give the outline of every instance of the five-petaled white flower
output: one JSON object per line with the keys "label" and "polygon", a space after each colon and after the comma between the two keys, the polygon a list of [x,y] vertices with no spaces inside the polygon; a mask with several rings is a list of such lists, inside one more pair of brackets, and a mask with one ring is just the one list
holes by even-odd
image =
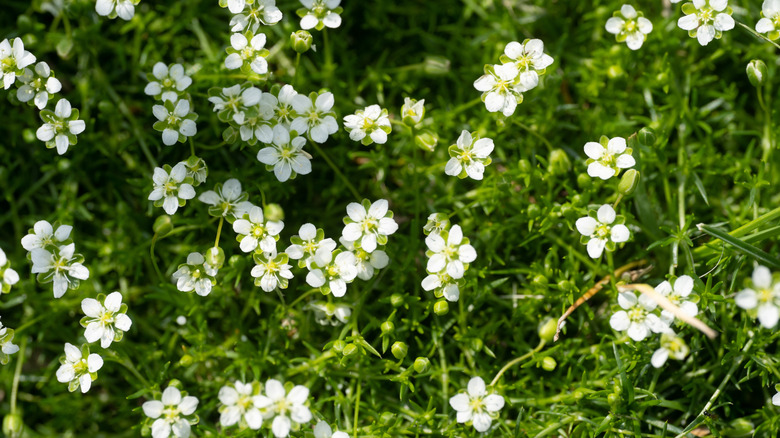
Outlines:
{"label": "five-petaled white flower", "polygon": [[293,278],[291,270],[292,266],[287,263],[289,259],[288,255],[284,253],[277,254],[275,249],[271,252],[257,252],[252,256],[256,264],[251,271],[251,275],[255,278],[255,285],[260,287],[266,292],[273,292],[277,287],[280,289],[287,289],[289,280]]}
{"label": "five-petaled white flower", "polygon": [[[575,224],[577,229],[582,235],[581,243],[587,243],[587,250],[590,257],[596,259],[600,257],[605,248],[609,251],[614,251],[616,243],[626,242],[630,236],[629,228],[622,224],[622,217],[617,217],[614,209],[609,204],[604,204],[598,210],[595,218],[591,216],[582,217],[577,220]],[[612,224],[618,219],[618,223]]]}
{"label": "five-petaled white flower", "polygon": [[187,137],[193,137],[197,132],[197,127],[195,121],[198,115],[190,111],[190,102],[186,99],[180,99],[175,103],[168,101],[163,101],[164,105],[154,105],[152,109],[154,115],[158,120],[153,126],[155,130],[161,131],[163,143],[168,146],[174,145],[177,141],[184,142]]}
{"label": "five-petaled white flower", "polygon": [[42,248],[34,248],[31,252],[31,257],[33,264],[31,272],[38,275],[37,280],[42,283],[53,282],[53,293],[55,298],[59,298],[63,296],[68,289],[76,289],[79,285],[79,280],[86,280],[89,276],[89,271],[82,263],[84,259],[82,255],[78,254],[74,254],[75,250],[75,245],[71,242],[70,244],[57,247],[53,252]]}
{"label": "five-petaled white flower", "polygon": [[291,259],[299,260],[298,265],[301,268],[309,266],[318,250],[323,249],[331,252],[336,249],[337,245],[333,239],[324,237],[324,230],[318,229],[311,223],[306,223],[300,227],[298,235],[291,237],[291,244],[285,251]]}
{"label": "five-petaled white flower", "polygon": [[380,245],[385,245],[387,241],[387,236],[392,235],[398,229],[398,225],[393,218],[393,212],[388,210],[388,201],[383,199],[377,200],[373,204],[365,198],[361,204],[353,202],[347,205],[346,211],[348,216],[344,217],[345,226],[341,236],[346,240],[354,243],[356,247],[361,248],[368,253],[372,252]]}
{"label": "five-petaled white flower", "polygon": [[262,208],[254,205],[245,216],[246,218],[237,219],[233,224],[234,231],[238,234],[237,239],[240,243],[240,249],[244,252],[250,252],[255,251],[258,246],[261,252],[276,252],[276,242],[279,238],[279,233],[284,229],[284,223],[281,221],[265,221]]}
{"label": "five-petaled white flower", "polygon": [[17,75],[22,75],[26,67],[32,64],[36,61],[36,57],[24,49],[24,45],[21,38],[15,38],[12,46],[8,39],[4,39],[0,44],[0,77],[2,78],[4,90],[14,84]]}
{"label": "five-petaled white flower", "polygon": [[430,274],[423,279],[421,284],[424,290],[429,291],[434,291],[434,295],[438,298],[444,297],[447,301],[456,302],[459,300],[459,286],[456,280],[451,277],[445,270],[443,270],[437,273]]}
{"label": "five-petaled white flower", "polygon": [[476,80],[473,85],[477,90],[482,92],[482,98],[489,112],[496,112],[501,111],[504,116],[509,117],[514,113],[518,104],[522,103],[523,99],[523,93],[529,89],[523,85],[519,79],[519,72],[517,67],[513,62],[499,65],[485,65],[485,74]]}
{"label": "five-petaled white flower", "polygon": [[357,110],[355,114],[344,116],[344,126],[353,141],[359,141],[364,145],[368,145],[374,142],[378,144],[384,144],[387,140],[387,136],[391,131],[391,124],[389,119],[387,109],[382,109],[379,105],[373,104],[361,110]]}
{"label": "five-petaled white flower", "polygon": [[683,360],[689,354],[689,348],[683,339],[672,332],[666,332],[661,335],[660,346],[654,353],[651,358],[651,364],[656,368],[660,368],[666,362],[669,357],[676,360]]}
{"label": "five-petaled white flower", "polygon": [[449,402],[451,407],[456,410],[457,414],[456,418],[458,423],[466,423],[471,421],[476,431],[481,433],[487,431],[490,427],[493,419],[498,417],[498,413],[503,407],[505,403],[503,396],[493,393],[488,393],[483,379],[479,377],[474,377],[468,382],[467,393],[460,393],[450,398]]}
{"label": "five-petaled white flower", "polygon": [[85,122],[82,120],[78,120],[79,114],[79,109],[72,109],[70,102],[66,99],[60,99],[56,104],[54,112],[47,110],[41,110],[40,116],[44,123],[37,131],[36,135],[38,139],[45,142],[47,148],[54,148],[56,147],[58,154],[62,155],[67,151],[69,146],[77,144],[77,135],[81,133],[85,130]]}
{"label": "five-petaled white flower", "polygon": [[649,19],[643,17],[641,12],[637,12],[633,6],[625,4],[621,7],[620,11],[616,11],[611,18],[606,21],[606,30],[610,33],[616,35],[617,42],[626,42],[627,46],[632,50],[638,50],[643,44],[648,34],[652,31],[653,26]]}
{"label": "five-petaled white flower", "polygon": [[181,264],[178,269],[171,277],[176,281],[178,291],[189,292],[194,291],[201,296],[206,296],[210,294],[212,286],[216,284],[216,276],[218,269],[208,264],[203,255],[197,252],[191,252],[188,256],[185,264]]}
{"label": "five-petaled white flower", "polygon": [[275,176],[280,182],[284,182],[291,178],[294,179],[298,174],[303,175],[311,173],[311,155],[302,149],[306,144],[306,138],[299,136],[291,138],[290,133],[283,125],[276,125],[273,129],[273,141],[272,145],[264,148],[257,152],[257,160],[266,165],[267,170],[273,170]]}
{"label": "five-petaled white flower", "polygon": [[316,301],[309,303],[306,307],[315,311],[315,320],[318,324],[325,325],[332,325],[345,324],[351,315],[352,310],[348,305],[329,302]]}
{"label": "five-petaled white flower", "polygon": [[312,141],[319,143],[324,143],[328,137],[338,131],[338,125],[332,108],[335,101],[332,93],[327,92],[314,96],[308,97],[304,100],[299,100],[296,104],[296,110],[298,117],[291,122],[290,131],[295,131],[300,135],[304,135],[308,134]]}
{"label": "five-petaled white flower", "polygon": [[315,426],[313,430],[314,438],[349,438],[348,434],[342,431],[333,432],[330,426],[324,421],[319,421]]}
{"label": "five-petaled white flower", "polygon": [[234,33],[230,39],[232,48],[228,49],[228,55],[225,60],[225,67],[230,70],[238,69],[245,66],[252,71],[260,75],[265,75],[268,71],[268,64],[265,58],[271,53],[265,48],[266,40],[266,34],[260,33],[254,36],[250,30],[246,35],[241,33]]}
{"label": "five-petaled white flower", "polygon": [[3,326],[2,322],[0,322],[0,364],[5,365],[9,362],[10,358],[9,356],[18,352],[20,348],[19,346],[13,343],[14,334],[14,330]]}
{"label": "five-petaled white flower", "polygon": [[195,197],[195,191],[192,185],[187,181],[187,169],[184,162],[180,162],[172,168],[167,165],[163,168],[158,167],[154,169],[153,178],[154,187],[152,191],[148,196],[148,200],[155,201],[155,206],[162,206],[167,215],[171,215],[175,214],[179,207],[185,206],[186,201]]}
{"label": "five-petaled white flower", "polygon": [[376,270],[383,269],[388,265],[390,260],[385,251],[376,249],[370,253],[363,249],[355,246],[355,242],[348,241],[342,237],[340,242],[346,249],[354,254],[357,271],[357,277],[366,281],[370,280],[373,276]]}
{"label": "five-petaled white flower", "polygon": [[36,248],[44,248],[52,246],[56,247],[60,243],[65,242],[69,237],[73,227],[69,225],[59,225],[56,232],[50,223],[44,220],[40,220],[35,223],[30,233],[22,238],[21,243],[25,250],[30,251]]}
{"label": "five-petaled white flower", "polygon": [[118,16],[127,21],[132,19],[134,15],[134,5],[138,3],[141,0],[97,0],[95,8],[99,16],[107,16],[112,19]]}
{"label": "five-petaled white flower", "polygon": [[590,158],[586,162],[588,175],[606,180],[614,176],[618,175],[621,169],[628,169],[636,164],[635,160],[632,156],[632,149],[627,149],[626,139],[619,137],[615,137],[610,139],[603,135],[598,142],[587,142],[584,147],[585,154]]}
{"label": "five-petaled white flower", "polygon": [[17,98],[22,102],[32,101],[39,110],[45,108],[51,95],[55,94],[61,91],[61,82],[53,76],[50,68],[46,62],[38,62],[33,69],[25,68],[22,75],[17,78],[24,84],[17,89]]}
{"label": "five-petaled white flower", "polygon": [[296,12],[301,18],[300,25],[302,29],[306,30],[314,28],[321,31],[324,27],[333,28],[339,27],[342,21],[339,14],[344,10],[339,6],[342,0],[299,0],[304,7],[297,10]]}
{"label": "five-petaled white flower", "polygon": [[248,194],[242,192],[241,183],[236,179],[232,178],[225,181],[224,185],[220,183],[216,184],[214,190],[210,190],[202,193],[198,198],[199,201],[209,205],[209,214],[216,217],[223,216],[231,223],[240,218],[251,209],[253,205],[247,201]]}
{"label": "five-petaled white flower", "polygon": [[260,106],[273,108],[273,118],[275,118],[275,123],[283,126],[289,130],[292,122],[299,116],[298,109],[302,109],[306,108],[308,97],[300,94],[294,89],[292,85],[286,84],[279,89],[276,96],[270,93],[264,93]]}
{"label": "five-petaled white flower", "polygon": [[456,176],[463,178],[469,177],[475,180],[482,180],[485,167],[491,163],[490,153],[494,150],[493,140],[489,138],[481,138],[478,136],[474,136],[466,130],[463,130],[455,145],[451,145],[449,149],[450,158],[445,167],[445,172],[447,175]]}
{"label": "five-petaled white flower", "polygon": [[97,299],[86,298],[82,301],[81,306],[82,310],[86,316],[79,322],[85,329],[84,335],[88,343],[95,342],[99,340],[102,348],[108,348],[112,342],[119,342],[123,338],[124,332],[129,330],[132,324],[131,319],[126,315],[127,305],[122,303],[122,296],[120,292],[116,291],[107,296],[99,295]]}
{"label": "five-petaled white flower", "polygon": [[178,438],[189,438],[191,431],[191,425],[197,423],[197,418],[194,414],[199,402],[196,397],[187,395],[175,387],[169,386],[163,392],[160,400],[153,400],[145,402],[142,406],[145,415],[150,418],[156,420],[152,423],[151,432],[153,438],[168,438],[171,434]]}
{"label": "five-petaled white flower", "polygon": [[[261,25],[272,25],[278,23],[283,17],[283,13],[276,5],[275,0],[256,0],[251,4],[247,5],[234,15],[230,22],[231,32],[240,32],[248,29],[257,32]],[[243,1],[241,0],[230,0],[233,1]]]}
{"label": "five-petaled white flower", "polygon": [[542,41],[538,39],[530,39],[520,43],[513,41],[507,44],[504,51],[504,56],[500,57],[503,63],[513,63],[518,71],[519,81],[523,88],[527,91],[537,86],[539,81],[539,77],[544,74],[546,70],[554,61],[552,57],[544,53],[544,45]]}
{"label": "five-petaled white flower", "polygon": [[454,225],[448,230],[444,230],[439,233],[432,233],[426,237],[425,241],[428,248],[426,254],[429,258],[427,264],[427,270],[431,273],[437,273],[444,271],[453,279],[458,279],[462,278],[469,263],[473,262],[476,258],[477,254],[473,246],[469,244],[469,238],[464,238],[460,225]]}
{"label": "five-petaled white flower", "polygon": [[279,438],[283,438],[288,436],[293,425],[292,423],[296,423],[296,430],[298,425],[307,423],[312,420],[312,415],[309,409],[305,404],[309,395],[309,389],[301,385],[296,385],[287,394],[280,380],[270,379],[265,383],[265,395],[258,396],[258,404],[261,408],[266,410],[266,418],[273,418],[271,429],[275,437]]}
{"label": "five-petaled white flower", "polygon": [[[694,282],[692,278],[686,274],[676,279],[673,285],[668,281],[664,281],[655,287],[655,291],[666,298],[681,309],[687,315],[694,317],[698,314],[698,308],[696,303],[687,299],[691,294],[693,290]],[[675,318],[674,314],[664,309],[661,313],[661,319],[665,324],[669,325],[673,322]]]}
{"label": "five-petaled white flower", "polygon": [[610,326],[617,331],[627,331],[628,336],[635,341],[640,342],[649,336],[651,332],[656,333],[664,333],[672,330],[653,312],[657,308],[657,304],[653,299],[646,295],[642,295],[638,298],[633,292],[621,292],[618,296],[618,303],[622,309],[613,314],[610,319]]}
{"label": "five-petaled white flower", "polygon": [[62,383],[68,383],[68,388],[71,393],[80,387],[82,393],[86,393],[90,389],[92,381],[97,378],[97,371],[103,367],[103,360],[100,355],[94,353],[90,354],[88,346],[84,344],[81,349],[69,343],[65,343],[64,350],[65,356],[60,359],[61,364],[56,373],[57,380]]}
{"label": "five-petaled white flower", "polygon": [[346,292],[348,283],[352,282],[357,277],[357,270],[355,257],[352,252],[331,251],[324,248],[317,251],[310,267],[310,272],[307,274],[306,281],[310,286],[317,288],[321,288],[324,294],[332,292],[335,297],[342,297]]}
{"label": "five-petaled white flower", "polygon": [[755,28],[758,33],[766,33],[767,38],[774,40],[780,38],[780,0],[764,0],[762,6],[761,19],[756,24]]}
{"label": "five-petaled white flower", "polygon": [[686,15],[678,20],[678,27],[688,31],[690,37],[695,37],[702,46],[706,46],[712,40],[721,38],[722,32],[730,30],[734,28],[735,22],[731,15],[733,11],[728,5],[728,0],[693,0],[693,2],[686,3],[682,6],[682,10]]}
{"label": "five-petaled white flower", "polygon": [[10,267],[10,262],[2,249],[0,249],[0,294],[10,292],[11,287],[19,281],[19,276],[17,272]]}
{"label": "five-petaled white flower", "polygon": [[218,397],[223,406],[219,407],[220,415],[220,424],[224,427],[229,427],[238,424],[241,429],[248,427],[253,430],[257,430],[262,426],[263,417],[258,405],[261,388],[259,382],[244,383],[240,381],[236,381],[232,386],[227,385],[222,387],[218,393]]}
{"label": "five-petaled white flower", "polygon": [[145,94],[159,98],[164,101],[176,102],[179,98],[180,94],[191,85],[192,79],[184,73],[184,67],[180,64],[174,64],[169,67],[162,62],[158,62],[153,66],[152,75],[148,77],[150,81],[146,86],[144,90]]}
{"label": "five-petaled white flower", "polygon": [[763,266],[757,266],[753,272],[752,277],[752,287],[743,290],[736,294],[735,299],[736,304],[742,308],[750,311],[751,316],[757,316],[761,325],[767,328],[774,328],[777,324],[780,317],[780,282],[775,282],[772,274],[770,270]]}

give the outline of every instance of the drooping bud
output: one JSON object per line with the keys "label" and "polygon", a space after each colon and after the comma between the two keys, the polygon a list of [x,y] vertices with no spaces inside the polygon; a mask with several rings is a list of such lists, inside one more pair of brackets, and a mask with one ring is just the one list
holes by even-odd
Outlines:
{"label": "drooping bud", "polygon": [[640,178],[640,173],[634,169],[630,169],[623,174],[623,175],[618,186],[618,191],[621,195],[626,196],[632,194],[638,185]]}
{"label": "drooping bud", "polygon": [[766,80],[767,76],[767,66],[762,60],[758,60],[754,59],[749,62],[746,68],[747,75],[750,82],[753,86],[758,87],[762,86]]}
{"label": "drooping bud", "polygon": [[172,221],[170,216],[166,215],[162,215],[155,219],[153,226],[153,230],[158,237],[159,238],[163,237],[170,233],[173,229]]}

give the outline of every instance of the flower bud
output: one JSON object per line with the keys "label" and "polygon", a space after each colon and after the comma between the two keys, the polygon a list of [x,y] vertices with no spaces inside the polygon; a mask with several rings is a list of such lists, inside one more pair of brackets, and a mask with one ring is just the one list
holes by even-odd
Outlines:
{"label": "flower bud", "polygon": [[405,304],[404,297],[400,294],[394,294],[390,296],[391,305],[395,308],[397,308]]}
{"label": "flower bud", "polygon": [[572,164],[566,152],[561,149],[555,149],[550,152],[548,172],[553,175],[565,175],[571,170]]}
{"label": "flower bud", "polygon": [[531,164],[529,160],[525,159],[522,159],[518,161],[518,169],[521,174],[527,175],[531,173],[533,169]]}
{"label": "flower bud", "polygon": [[749,62],[746,68],[747,75],[750,82],[753,86],[757,87],[761,87],[766,80],[767,76],[767,67],[765,63],[761,60],[756,60],[754,59]]}
{"label": "flower bud", "polygon": [[343,356],[347,357],[355,355],[360,352],[359,351],[358,346],[353,343],[349,343],[343,348],[342,352]]}
{"label": "flower bud", "polygon": [[383,335],[393,334],[395,328],[394,323],[391,321],[384,321],[380,326],[381,331]]}
{"label": "flower bud", "polygon": [[24,426],[23,422],[21,418],[18,414],[9,414],[4,417],[2,425],[2,430],[5,436],[12,438],[20,437]]}
{"label": "flower bud", "polygon": [[206,251],[205,255],[205,259],[208,264],[212,267],[216,269],[220,269],[223,265],[225,260],[225,255],[223,250],[219,247],[211,247]]}
{"label": "flower bud", "polygon": [[578,187],[582,189],[586,188],[590,186],[592,182],[592,178],[586,173],[582,173],[577,176],[577,183]]}
{"label": "flower bud", "polygon": [[639,182],[640,178],[640,173],[634,169],[630,169],[624,173],[619,183],[618,188],[618,192],[622,195],[626,196],[632,194],[636,188]]}
{"label": "flower bud", "polygon": [[447,301],[445,300],[440,300],[435,303],[433,307],[434,309],[434,313],[437,315],[441,316],[447,314],[449,310],[449,306]]}
{"label": "flower bud", "polygon": [[428,358],[424,357],[417,357],[414,362],[413,366],[416,372],[419,373],[423,373],[429,369],[430,365],[430,361]]}
{"label": "flower bud", "polygon": [[557,321],[552,318],[545,318],[540,324],[538,328],[538,334],[541,340],[547,343],[552,341],[557,330]]}
{"label": "flower bud", "polygon": [[539,274],[533,277],[532,283],[538,286],[545,287],[548,283],[548,279],[543,275]]}
{"label": "flower bud", "polygon": [[185,354],[180,358],[179,363],[180,366],[186,366],[184,367],[191,365],[193,362],[193,358],[190,354]]}
{"label": "flower bud", "polygon": [[332,345],[332,349],[337,352],[339,352],[339,353],[343,351],[347,345],[345,341],[341,340],[336,340]]}
{"label": "flower bud", "polygon": [[438,143],[438,138],[434,133],[429,130],[424,130],[419,134],[415,136],[415,144],[421,149],[430,152],[434,152],[435,148]]}
{"label": "flower bud", "polygon": [[281,206],[275,203],[270,203],[263,208],[265,217],[268,221],[282,221],[284,218],[284,212]]}
{"label": "flower bud", "polygon": [[404,99],[404,103],[401,109],[401,113],[402,121],[409,126],[413,126],[419,123],[424,116],[425,110],[424,104],[425,100],[423,99],[419,101],[407,97]]}
{"label": "flower bud", "polygon": [[655,143],[656,139],[655,135],[654,130],[648,127],[644,127],[639,131],[637,136],[639,143],[645,146],[651,146]]}
{"label": "flower bud", "polygon": [[170,233],[173,229],[172,221],[170,216],[166,215],[161,215],[155,219],[153,226],[153,231],[157,234],[158,238],[163,237]]}
{"label": "flower bud", "polygon": [[450,60],[441,56],[429,55],[424,58],[423,64],[423,71],[427,74],[433,76],[438,76],[446,74],[450,71]]}
{"label": "flower bud", "polygon": [[534,219],[540,216],[541,214],[541,208],[535,203],[531,204],[527,207],[526,213],[529,219]]}
{"label": "flower bud", "polygon": [[298,30],[298,31],[291,33],[290,39],[292,47],[298,53],[303,53],[309,50],[312,46],[313,39],[311,33],[305,30]]}
{"label": "flower bud", "polygon": [[408,349],[407,345],[403,342],[397,341],[391,347],[391,352],[396,359],[402,359],[408,354]]}
{"label": "flower bud", "polygon": [[548,356],[543,358],[542,363],[542,368],[546,371],[552,371],[556,368],[557,364],[557,363],[554,358]]}

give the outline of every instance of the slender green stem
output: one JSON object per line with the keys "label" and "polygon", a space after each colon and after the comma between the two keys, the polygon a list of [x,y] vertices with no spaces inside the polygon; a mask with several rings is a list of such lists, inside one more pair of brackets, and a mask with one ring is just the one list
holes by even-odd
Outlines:
{"label": "slender green stem", "polygon": [[299,70],[301,55],[302,54],[298,52],[297,51],[296,56],[294,75],[292,82],[293,87],[297,86],[297,80],[299,76]]}
{"label": "slender green stem", "polygon": [[[678,149],[678,157],[677,161],[678,169],[678,182],[677,205],[679,224],[679,228],[681,232],[685,225],[685,188],[686,186],[685,163],[687,155],[685,149],[684,131],[681,127]],[[672,262],[669,269],[670,274],[674,275],[676,269],[679,263],[679,240],[674,240],[672,247]]]}
{"label": "slender green stem", "polygon": [[217,248],[219,247],[219,242],[223,225],[224,221],[224,216],[222,216],[219,221],[218,230],[216,235],[214,247]]}
{"label": "slender green stem", "polygon": [[554,149],[553,145],[545,138],[529,127],[516,119],[512,119],[513,123],[526,131],[538,139],[551,151]]}
{"label": "slender green stem", "polygon": [[617,209],[617,207],[622,200],[624,196],[622,193],[619,193],[617,198],[612,207],[613,207],[613,211]]}
{"label": "slender green stem", "polygon": [[339,177],[342,180],[353,195],[359,202],[362,198],[358,192],[349,180],[341,171],[319,145],[315,142],[311,142],[311,143],[318,154],[322,156],[331,168]]}
{"label": "slender green stem", "polygon": [[358,420],[360,401],[361,395],[362,383],[359,378],[357,382],[357,387],[355,405],[353,425],[353,437],[356,438],[358,437]]}
{"label": "slender green stem", "polygon": [[195,149],[194,141],[193,137],[189,137],[189,140],[191,152],[192,156],[196,156]]}
{"label": "slender green stem", "polygon": [[155,253],[155,244],[158,239],[159,235],[155,233],[152,239],[150,247],[150,255],[153,266],[161,282],[165,280],[160,270],[156,260]]}
{"label": "slender green stem", "polygon": [[765,36],[761,34],[756,31],[751,27],[741,22],[737,21],[737,22],[740,26],[748,31],[755,36],[773,45],[777,48],[780,49],[780,45],[777,43],[769,39]]}
{"label": "slender green stem", "polygon": [[18,360],[15,369],[13,379],[11,396],[10,407],[10,412],[12,415],[16,413],[16,403],[20,378],[23,364],[24,363],[26,346],[27,342],[27,337],[25,336],[22,340],[19,351],[17,355]]}
{"label": "slender green stem", "polygon": [[509,362],[503,367],[499,371],[488,386],[492,386],[496,384],[500,378],[508,369],[532,356],[543,348],[546,343],[544,340],[540,340],[539,344],[532,350],[521,356],[516,358]]}

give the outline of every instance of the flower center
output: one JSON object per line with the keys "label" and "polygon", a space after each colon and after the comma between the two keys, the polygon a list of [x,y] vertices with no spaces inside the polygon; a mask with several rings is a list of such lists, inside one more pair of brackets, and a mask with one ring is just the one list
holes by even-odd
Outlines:
{"label": "flower center", "polygon": [[3,59],[0,62],[0,66],[2,66],[2,70],[5,71],[11,71],[16,69],[16,62],[14,58],[10,57]]}
{"label": "flower center", "polygon": [[179,416],[179,411],[177,406],[171,406],[164,409],[162,413],[162,416],[166,422],[171,423],[171,424],[177,421]]}
{"label": "flower center", "polygon": [[768,303],[773,301],[774,295],[772,290],[770,289],[760,289],[758,292],[758,296],[759,300],[763,303]]}
{"label": "flower center", "polygon": [[532,64],[532,59],[530,55],[528,54],[523,54],[518,57],[516,62],[516,66],[517,66],[519,70],[529,70]]}
{"label": "flower center", "polygon": [[165,78],[162,82],[162,84],[164,88],[168,88],[172,87],[173,83],[173,81],[169,78]]}
{"label": "flower center", "polygon": [[338,269],[334,264],[330,264],[326,269],[327,274],[329,277],[331,279],[339,277],[339,273]]}
{"label": "flower center", "polygon": [[634,307],[627,312],[628,314],[629,319],[633,322],[640,322],[644,320],[645,318],[645,312],[642,308]]}
{"label": "flower center", "polygon": [[253,227],[252,233],[255,237],[259,237],[263,235],[265,232],[264,227],[261,225],[255,225],[257,226]]}
{"label": "flower center", "polygon": [[245,411],[253,405],[253,403],[251,397],[247,395],[241,395],[238,400],[236,404],[243,410],[241,411]]}
{"label": "flower center", "polygon": [[248,46],[241,50],[241,56],[243,59],[247,59],[249,58],[253,55],[254,51],[254,49],[250,46]]}
{"label": "flower center", "polygon": [[713,21],[715,13],[714,12],[710,7],[705,6],[704,8],[699,11],[698,16],[699,20],[705,24],[710,23],[708,22]]}
{"label": "flower center", "polygon": [[82,359],[77,362],[73,363],[73,365],[74,371],[76,375],[80,375],[88,371],[88,366],[86,362],[86,360]]}
{"label": "flower center", "polygon": [[610,234],[610,228],[609,226],[604,224],[600,224],[597,228],[595,232],[596,237],[600,239],[606,239]]}
{"label": "flower center", "polygon": [[111,312],[105,311],[99,318],[99,322],[104,326],[108,325],[114,322],[113,312]]}
{"label": "flower center", "polygon": [[375,121],[368,118],[364,118],[363,121],[361,129],[366,132],[370,132],[374,130],[376,127]]}
{"label": "flower center", "polygon": [[178,117],[173,114],[169,114],[166,120],[169,125],[174,125],[178,124],[179,120],[180,120],[179,117]]}

